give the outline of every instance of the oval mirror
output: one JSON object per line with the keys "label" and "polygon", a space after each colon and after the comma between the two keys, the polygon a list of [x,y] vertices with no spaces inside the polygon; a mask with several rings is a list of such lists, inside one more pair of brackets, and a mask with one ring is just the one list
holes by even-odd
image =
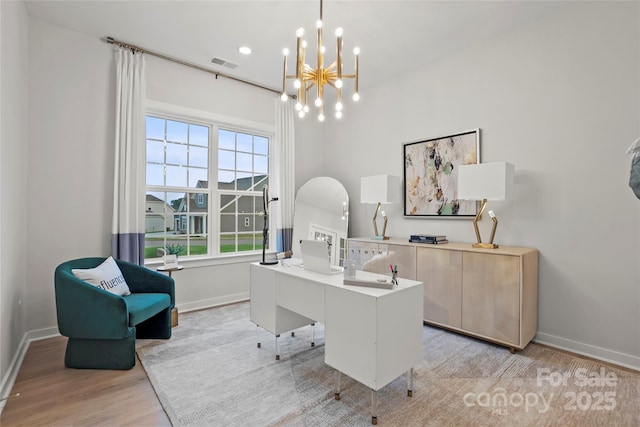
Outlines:
{"label": "oval mirror", "polygon": [[342,266],[344,261],[347,235],[348,231],[348,210],[349,204],[348,193],[342,184],[334,178],[326,177],[317,177],[311,179],[301,186],[296,195],[294,209],[292,248],[294,257],[300,257],[300,239],[327,240],[331,245],[331,264]]}

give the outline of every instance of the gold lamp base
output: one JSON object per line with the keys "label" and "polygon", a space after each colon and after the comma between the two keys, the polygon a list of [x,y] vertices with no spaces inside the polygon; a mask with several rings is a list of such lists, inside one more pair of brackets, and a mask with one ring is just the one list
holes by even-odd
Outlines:
{"label": "gold lamp base", "polygon": [[489,243],[475,243],[471,245],[474,248],[495,249],[499,247],[497,244]]}
{"label": "gold lamp base", "polygon": [[377,207],[375,213],[373,217],[373,223],[374,231],[375,235],[374,235],[373,239],[378,240],[388,240],[389,238],[390,237],[386,236],[386,231],[388,219],[384,212],[382,212],[382,215],[384,220],[383,231],[381,235],[379,234],[377,224],[377,217],[381,207],[381,203],[379,202],[378,201]]}
{"label": "gold lamp base", "polygon": [[481,219],[482,214],[487,204],[487,200],[483,199],[481,207],[473,222],[477,240],[477,243],[472,244],[472,248],[495,249],[499,247],[499,245],[493,243],[497,227],[498,221],[496,217],[492,211],[489,211],[489,214],[493,222],[492,230],[489,243],[484,243],[482,242],[478,226],[478,220]]}

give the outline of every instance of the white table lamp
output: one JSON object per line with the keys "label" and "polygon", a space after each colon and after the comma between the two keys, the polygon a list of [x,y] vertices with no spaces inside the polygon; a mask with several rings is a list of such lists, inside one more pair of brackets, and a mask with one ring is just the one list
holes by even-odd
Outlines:
{"label": "white table lamp", "polygon": [[483,163],[471,165],[463,165],[458,168],[458,180],[457,195],[458,199],[467,200],[482,200],[481,206],[473,222],[477,240],[473,247],[486,248],[496,248],[499,246],[493,243],[498,221],[493,211],[487,212],[493,221],[493,225],[489,243],[483,243],[480,234],[478,227],[478,222],[486,206],[488,200],[504,200],[510,197],[513,185],[514,166],[507,162],[496,162],[494,163]]}
{"label": "white table lamp", "polygon": [[395,176],[385,175],[374,176],[361,178],[361,203],[378,204],[373,218],[374,234],[374,239],[383,240],[389,239],[386,235],[386,231],[388,219],[384,212],[381,212],[384,222],[382,234],[379,234],[377,223],[377,216],[380,210],[382,204],[396,203],[401,201],[401,178]]}

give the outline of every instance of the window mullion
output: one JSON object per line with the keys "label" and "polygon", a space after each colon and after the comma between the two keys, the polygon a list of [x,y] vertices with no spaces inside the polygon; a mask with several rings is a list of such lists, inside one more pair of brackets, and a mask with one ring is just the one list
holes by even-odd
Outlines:
{"label": "window mullion", "polygon": [[219,200],[220,198],[218,188],[218,126],[210,124],[209,151],[209,168],[208,173],[210,185],[209,186],[209,203],[208,205],[210,214],[209,217],[209,230],[211,230],[209,242],[209,253],[216,255],[220,254],[220,221],[218,220],[219,214]]}

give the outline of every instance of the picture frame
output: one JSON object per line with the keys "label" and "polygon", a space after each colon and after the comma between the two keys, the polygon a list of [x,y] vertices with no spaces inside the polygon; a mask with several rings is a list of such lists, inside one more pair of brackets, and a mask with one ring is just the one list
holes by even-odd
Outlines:
{"label": "picture frame", "polygon": [[469,164],[476,164],[480,162],[480,128],[444,136],[411,142],[403,144],[404,175],[403,208],[403,215],[407,218],[465,218],[470,219],[476,216],[478,209],[478,201],[462,200],[457,200],[457,171],[459,166]]}

